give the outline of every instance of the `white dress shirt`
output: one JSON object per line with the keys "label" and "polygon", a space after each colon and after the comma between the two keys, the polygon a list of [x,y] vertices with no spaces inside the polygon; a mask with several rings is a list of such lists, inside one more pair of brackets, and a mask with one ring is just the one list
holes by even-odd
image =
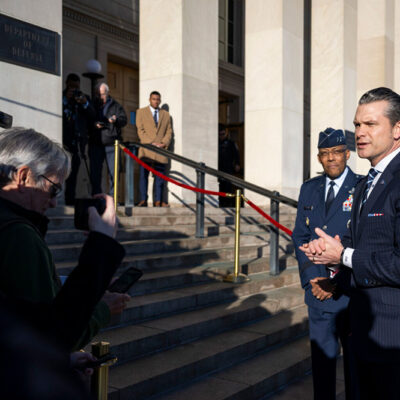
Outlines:
{"label": "white dress shirt", "polygon": [[332,181],[335,183],[333,187],[335,197],[336,197],[348,173],[348,168],[347,165],[343,173],[337,178],[333,180],[332,180],[327,176],[326,175],[325,195],[325,202],[326,200],[329,189],[330,182]]}
{"label": "white dress shirt", "polygon": [[150,104],[149,106],[153,116],[153,120],[154,119],[154,115],[156,110],[157,110],[157,124],[159,121],[159,109],[154,109]]}
{"label": "white dress shirt", "polygon": [[[391,153],[385,157],[380,161],[379,160],[378,164],[373,168],[378,172],[373,181],[372,184],[367,193],[367,200],[377,183],[380,177],[386,168],[389,164],[400,151],[400,148]],[[348,267],[352,269],[352,257],[354,250],[353,248],[345,248],[343,255],[343,264]]]}

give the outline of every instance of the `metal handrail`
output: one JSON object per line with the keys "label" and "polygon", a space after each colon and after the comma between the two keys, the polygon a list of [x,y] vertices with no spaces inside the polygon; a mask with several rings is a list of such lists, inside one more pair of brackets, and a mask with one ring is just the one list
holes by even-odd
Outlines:
{"label": "metal handrail", "polygon": [[[279,207],[280,203],[296,208],[299,203],[295,200],[280,194],[276,191],[271,191],[234,176],[207,166],[203,163],[199,163],[170,151],[149,144],[145,144],[137,142],[129,142],[126,147],[142,147],[193,168],[195,168],[197,177],[195,185],[199,188],[204,189],[205,181],[205,173],[230,182],[239,188],[246,189],[270,198],[271,202],[270,207],[270,212],[271,216],[275,221],[279,222]],[[279,229],[274,226],[270,226],[270,274],[275,275],[279,274],[280,270],[279,261]],[[197,192],[196,195],[196,237],[200,238],[204,237],[204,222],[205,218],[204,207],[204,193]],[[125,208],[128,210],[127,204],[133,205],[133,190],[132,186],[133,176],[127,172],[125,179],[128,195],[125,200]],[[247,281],[244,279],[239,279],[241,274],[238,274],[238,260],[235,261],[235,273],[233,274],[232,281],[237,283]],[[240,215],[240,202],[236,201],[236,215]],[[132,161],[126,154],[127,169]],[[235,246],[239,247],[239,242],[236,237]],[[115,172],[115,184],[117,181],[117,172]],[[117,191],[117,184],[114,191],[116,196]],[[115,145],[118,146],[118,140]],[[240,225],[236,222],[237,227]]]}
{"label": "metal handrail", "polygon": [[144,144],[137,142],[132,142],[128,145],[139,147],[142,147],[177,161],[183,164],[191,167],[206,174],[211,175],[226,180],[243,189],[247,189],[256,193],[260,194],[278,202],[292,207],[297,208],[297,201],[273,191],[268,190],[257,185],[248,182],[240,178],[207,166],[203,163],[199,163],[180,155],[175,154],[168,150],[157,147],[150,144]]}

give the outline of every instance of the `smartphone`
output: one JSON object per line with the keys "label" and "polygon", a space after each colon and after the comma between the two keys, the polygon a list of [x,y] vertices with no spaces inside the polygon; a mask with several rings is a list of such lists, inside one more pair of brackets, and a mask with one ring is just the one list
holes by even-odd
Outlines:
{"label": "smartphone", "polygon": [[88,208],[92,206],[96,208],[96,209],[100,216],[104,213],[106,206],[106,202],[104,198],[96,198],[94,199],[75,199],[75,208],[74,223],[76,229],[88,231],[89,230],[88,221],[89,216],[88,212]]}
{"label": "smartphone", "polygon": [[106,364],[111,365],[115,364],[118,360],[116,356],[112,354],[108,354],[106,355],[101,357],[94,361],[89,361],[84,364],[77,366],[76,369],[83,371],[87,368],[94,368],[92,369],[98,368]]}
{"label": "smartphone", "polygon": [[130,267],[113,283],[109,286],[108,290],[111,292],[125,293],[130,289],[132,285],[140,279],[143,274],[142,271],[133,267]]}

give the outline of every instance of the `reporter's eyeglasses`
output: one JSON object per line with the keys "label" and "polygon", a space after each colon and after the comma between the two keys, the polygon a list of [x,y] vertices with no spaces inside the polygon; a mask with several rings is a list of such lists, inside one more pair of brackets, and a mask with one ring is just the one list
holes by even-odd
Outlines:
{"label": "reporter's eyeglasses", "polygon": [[50,198],[54,198],[58,196],[62,192],[62,188],[61,184],[57,183],[55,183],[44,175],[40,175],[40,177],[44,178],[46,180],[51,184],[49,192]]}

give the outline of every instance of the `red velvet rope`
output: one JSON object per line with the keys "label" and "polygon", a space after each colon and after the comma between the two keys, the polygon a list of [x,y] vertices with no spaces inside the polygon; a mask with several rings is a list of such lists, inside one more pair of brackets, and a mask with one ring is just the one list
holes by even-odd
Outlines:
{"label": "red velvet rope", "polygon": [[132,158],[139,164],[151,172],[164,180],[165,180],[179,186],[193,191],[210,195],[214,195],[223,197],[227,197],[227,193],[222,192],[218,192],[202,189],[184,184],[164,175],[161,173],[157,171],[145,163],[136,156],[125,147],[126,146],[120,145],[124,152],[127,154]]}
{"label": "red velvet rope", "polygon": [[[167,181],[179,186],[193,191],[216,196],[227,197],[227,193],[211,191],[194,187],[184,184],[166,176],[159,172],[154,169],[145,163],[136,156],[124,146],[120,145],[124,152],[134,159],[137,163],[145,168],[154,174]],[[246,201],[249,205],[263,216],[270,222],[275,226],[284,232],[291,236],[292,236],[292,231],[286,227],[280,224],[267,214],[260,208],[243,196],[244,201]]]}
{"label": "red velvet rope", "polygon": [[263,216],[276,227],[278,228],[289,235],[292,236],[292,231],[286,227],[282,225],[276,221],[271,217],[267,214],[260,208],[249,200],[247,198],[243,197],[244,201],[246,201],[249,205]]}

